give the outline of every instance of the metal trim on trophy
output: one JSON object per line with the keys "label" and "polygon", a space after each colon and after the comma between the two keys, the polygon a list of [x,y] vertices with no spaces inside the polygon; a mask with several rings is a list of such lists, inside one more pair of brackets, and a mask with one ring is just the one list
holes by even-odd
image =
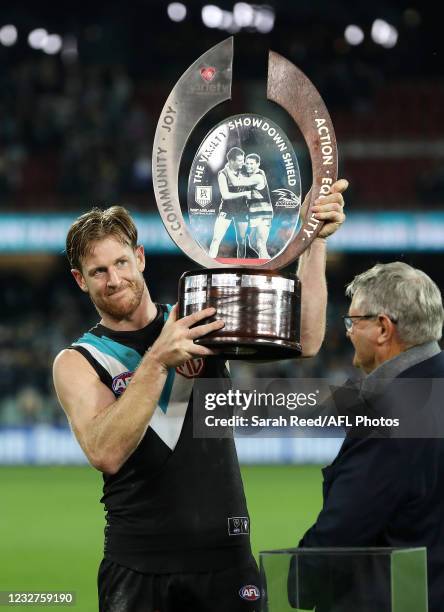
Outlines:
{"label": "metal trim on trophy", "polygon": [[[323,225],[311,212],[316,198],[328,194],[337,177],[337,152],[335,134],[329,114],[319,93],[306,75],[290,62],[275,52],[269,51],[267,98],[285,109],[300,129],[310,153],[313,181],[306,199],[306,210],[297,232],[295,226],[287,230],[287,241],[271,256],[257,259],[212,257],[199,238],[194,236],[185,222],[179,196],[179,168],[188,139],[199,122],[216,106],[231,99],[233,48],[232,36],[207,51],[185,71],[169,95],[159,119],[153,144],[153,179],[156,202],[164,224],[171,238],[186,255],[204,269],[184,273],[179,283],[179,316],[185,316],[209,306],[216,307],[216,317],[224,320],[226,327],[195,342],[216,348],[227,358],[280,359],[298,356],[301,352],[300,337],[300,282],[295,274],[285,274],[278,271],[298,258],[310,245]],[[245,209],[245,227],[252,225],[254,188],[246,187],[236,199]],[[218,186],[214,189],[209,185],[202,191],[203,200],[195,200],[204,208]],[[227,152],[228,138],[217,155]],[[234,181],[243,169],[232,175]],[[208,169],[202,164],[200,173]],[[203,224],[212,216],[207,214]],[[275,189],[278,193],[286,191]]]}

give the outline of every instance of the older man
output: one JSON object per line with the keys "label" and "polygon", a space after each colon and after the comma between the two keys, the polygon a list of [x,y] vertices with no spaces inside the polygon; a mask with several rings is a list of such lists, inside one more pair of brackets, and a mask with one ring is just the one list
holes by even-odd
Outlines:
{"label": "older man", "polygon": [[[323,506],[316,522],[306,533],[300,543],[300,547],[427,547],[428,562],[429,612],[442,612],[444,599],[444,441],[438,437],[425,439],[419,430],[417,439],[384,438],[378,430],[372,430],[359,439],[349,433],[333,463],[324,469]],[[353,363],[367,375],[360,390],[362,405],[368,405],[367,399],[375,396],[375,388],[380,395],[382,378],[391,398],[395,398],[396,384],[407,378],[424,380],[444,377],[444,355],[438,344],[442,334],[443,310],[441,294],[435,283],[424,272],[400,262],[377,265],[356,277],[347,288],[346,294],[352,299],[348,314],[344,318],[347,335],[355,349]],[[415,381],[415,389],[420,388],[404,411],[421,409],[421,383]],[[381,402],[376,402],[376,409],[381,409]]]}

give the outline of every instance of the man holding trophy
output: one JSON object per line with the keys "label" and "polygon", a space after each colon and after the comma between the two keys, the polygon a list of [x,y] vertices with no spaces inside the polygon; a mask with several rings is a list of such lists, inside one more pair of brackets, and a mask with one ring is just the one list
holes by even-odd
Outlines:
{"label": "man holding trophy", "polygon": [[[203,323],[215,311],[207,309],[183,319],[177,319],[177,307],[171,308],[153,303],[142,275],[145,264],[143,247],[137,245],[137,233],[127,212],[114,207],[104,211],[93,210],[74,222],[68,237],[67,252],[74,276],[81,289],[89,294],[101,318],[96,327],[57,357],[54,368],[56,390],[76,436],[91,464],[104,474],[104,502],[107,512],[105,555],[99,575],[100,610],[104,612],[168,611],[179,612],[199,609],[208,612],[259,610],[258,604],[238,597],[240,589],[249,583],[259,588],[257,571],[249,546],[249,526],[240,536],[229,536],[226,520],[233,516],[248,517],[233,440],[199,440],[192,437],[190,400],[193,380],[182,376],[184,365],[191,360],[199,362],[218,351],[194,343],[195,339],[222,328],[223,322]],[[326,238],[337,230],[344,219],[342,194],[348,183],[342,179],[333,185],[332,193],[317,204],[315,214],[324,221],[322,232],[300,259],[298,272],[303,284],[301,332],[303,356],[313,356],[321,345],[325,329],[326,292],[325,273]],[[203,365],[198,375],[210,377],[224,376],[224,362],[214,359]],[[162,432],[175,423],[177,428],[173,440]],[[170,386],[171,390],[164,412],[158,408]],[[129,364],[123,354],[125,348],[137,359]],[[181,402],[183,413],[179,414],[174,402]],[[128,235],[122,232],[122,226],[132,228]],[[84,253],[76,256],[83,242]],[[168,423],[169,406],[173,411]]]}
{"label": "man holding trophy", "polygon": [[[79,217],[69,229],[66,250],[72,273],[81,290],[88,293],[101,319],[98,324],[57,356],[54,365],[54,380],[57,394],[75,434],[91,464],[104,474],[104,494],[102,500],[106,508],[105,551],[98,578],[99,612],[260,612],[261,594],[258,569],[250,549],[250,522],[233,438],[200,439],[193,437],[193,383],[198,377],[227,378],[223,348],[205,344],[228,326],[215,309],[195,301],[196,292],[191,293],[195,312],[181,316],[178,307],[154,303],[144,279],[145,257],[133,220],[124,208],[116,206],[104,210],[94,209]],[[318,230],[299,258],[298,275],[302,287],[300,310],[300,354],[305,358],[316,354],[324,340],[327,293],[325,276],[326,240],[344,221],[342,194],[349,184],[344,180],[332,181],[321,197],[307,196],[308,222]],[[171,227],[180,227],[178,210],[164,209]],[[158,164],[162,165],[162,156],[158,149]],[[192,281],[188,288],[194,290],[197,284]]]}

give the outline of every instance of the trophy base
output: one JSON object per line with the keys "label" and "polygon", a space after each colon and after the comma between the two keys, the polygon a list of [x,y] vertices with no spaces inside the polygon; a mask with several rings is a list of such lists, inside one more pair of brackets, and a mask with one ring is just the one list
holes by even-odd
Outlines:
{"label": "trophy base", "polygon": [[211,306],[216,309],[216,315],[208,320],[222,319],[225,323],[224,328],[196,340],[197,344],[216,349],[221,357],[232,359],[261,360],[295,358],[301,354],[300,333],[300,280],[293,274],[281,274],[275,271],[241,268],[231,268],[224,270],[217,268],[183,273],[179,283],[179,317],[183,317]]}

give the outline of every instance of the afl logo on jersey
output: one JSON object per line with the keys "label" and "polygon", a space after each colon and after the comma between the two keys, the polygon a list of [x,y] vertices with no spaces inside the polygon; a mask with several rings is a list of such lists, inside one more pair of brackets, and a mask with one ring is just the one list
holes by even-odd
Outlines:
{"label": "afl logo on jersey", "polygon": [[129,371],[127,371],[120,374],[113,378],[112,383],[112,389],[115,395],[121,395],[125,390],[131,380],[134,373]]}
{"label": "afl logo on jersey", "polygon": [[203,369],[204,363],[203,358],[198,358],[196,359],[190,360],[186,362],[180,366],[176,367],[176,372],[181,375],[187,378],[194,378],[199,376]]}
{"label": "afl logo on jersey", "polygon": [[245,585],[240,589],[239,594],[241,598],[247,601],[256,601],[260,599],[260,591],[258,587],[254,585]]}

